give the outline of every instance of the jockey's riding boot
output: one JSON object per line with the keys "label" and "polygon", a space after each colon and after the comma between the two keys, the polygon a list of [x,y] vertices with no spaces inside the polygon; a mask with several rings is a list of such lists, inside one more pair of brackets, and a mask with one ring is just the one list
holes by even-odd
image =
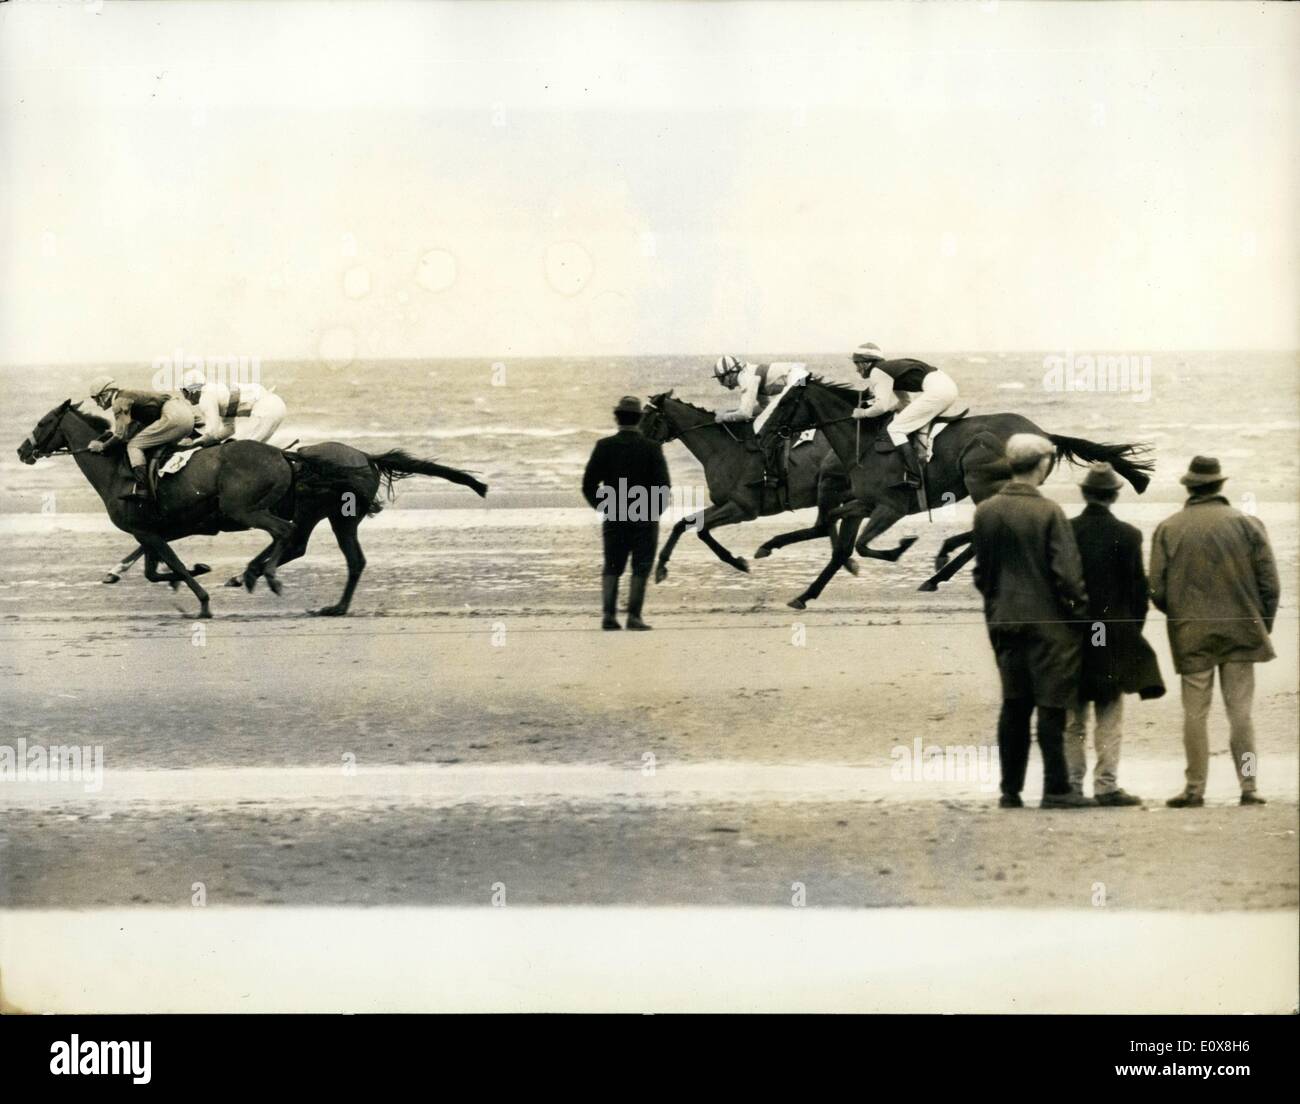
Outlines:
{"label": "jockey's riding boot", "polygon": [[915,488],[921,486],[921,468],[918,460],[913,442],[909,439],[898,445],[897,450],[904,463],[904,476],[890,486]]}
{"label": "jockey's riding boot", "polygon": [[633,575],[630,580],[629,590],[628,613],[626,628],[633,631],[647,631],[652,628],[642,620],[641,615],[647,585],[648,577],[643,575]]}
{"label": "jockey's riding boot", "polygon": [[125,499],[148,500],[149,496],[147,465],[141,464],[132,466],[132,471],[135,478],[135,483],[132,489],[119,497]]}
{"label": "jockey's riding boot", "polygon": [[621,630],[621,626],[616,617],[617,597],[619,576],[606,574],[602,576],[602,587],[603,609],[602,629],[609,631]]}

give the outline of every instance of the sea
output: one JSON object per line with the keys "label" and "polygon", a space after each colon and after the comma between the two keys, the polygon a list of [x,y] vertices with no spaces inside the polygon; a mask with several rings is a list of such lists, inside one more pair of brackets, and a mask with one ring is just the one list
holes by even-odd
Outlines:
{"label": "sea", "polygon": [[[394,509],[460,508],[515,509],[580,506],[580,476],[595,440],[612,431],[611,407],[623,394],[644,397],[672,388],[677,396],[711,408],[724,409],[732,398],[711,378],[712,356],[669,355],[609,358],[384,360],[337,366],[321,361],[266,361],[255,366],[261,383],[275,387],[290,411],[275,444],[340,440],[370,452],[397,447],[479,473],[493,491],[482,505],[460,489],[413,479],[403,484]],[[1016,411],[1052,432],[1110,442],[1140,442],[1150,446],[1158,468],[1145,500],[1176,502],[1183,496],[1176,480],[1195,453],[1215,455],[1232,478],[1231,491],[1260,501],[1297,502],[1300,487],[1300,352],[1074,353],[908,352],[953,375],[972,414]],[[67,459],[50,459],[28,468],[18,462],[14,450],[43,414],[67,397],[83,395],[92,376],[108,371],[124,386],[150,386],[152,368],[144,363],[0,367],[0,439],[11,443],[0,452],[1,514],[49,511],[52,500],[62,513],[99,510],[97,499]],[[749,360],[802,360],[814,371],[849,379],[853,369],[843,354],[751,354]],[[680,443],[667,446],[675,484],[703,487],[701,469]],[[1068,470],[1052,478],[1067,484],[1073,477]]]}

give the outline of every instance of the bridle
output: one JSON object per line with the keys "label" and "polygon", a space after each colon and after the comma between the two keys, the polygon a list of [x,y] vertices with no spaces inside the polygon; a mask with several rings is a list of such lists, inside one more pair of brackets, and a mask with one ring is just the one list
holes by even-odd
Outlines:
{"label": "bridle", "polygon": [[67,445],[58,449],[50,449],[46,447],[49,440],[60,428],[64,417],[72,406],[72,400],[68,399],[50,415],[51,426],[39,442],[36,438],[36,429],[24,440],[31,445],[33,459],[40,459],[64,455],[75,455],[88,451],[84,449],[73,449]]}
{"label": "bridle", "polygon": [[[741,443],[727,423],[713,419],[704,421],[692,426],[680,427],[670,425],[660,444],[667,444],[679,439],[688,433],[711,426],[719,427],[725,430],[735,443]],[[662,420],[667,424],[667,418],[662,408],[652,403],[651,408],[658,416]]]}

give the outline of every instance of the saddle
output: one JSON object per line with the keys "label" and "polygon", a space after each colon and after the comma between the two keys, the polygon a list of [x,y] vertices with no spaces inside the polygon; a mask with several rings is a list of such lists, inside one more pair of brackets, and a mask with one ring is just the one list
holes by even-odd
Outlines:
{"label": "saddle", "polygon": [[[927,441],[928,446],[946,425],[964,419],[969,413],[968,407],[955,414],[941,414],[930,420],[925,426],[909,435],[913,439],[928,430]],[[874,447],[877,452],[884,453],[892,452],[895,447],[887,432],[888,424],[893,421],[894,414],[880,419],[881,424],[877,433]],[[926,463],[932,458],[932,451],[927,446]]]}

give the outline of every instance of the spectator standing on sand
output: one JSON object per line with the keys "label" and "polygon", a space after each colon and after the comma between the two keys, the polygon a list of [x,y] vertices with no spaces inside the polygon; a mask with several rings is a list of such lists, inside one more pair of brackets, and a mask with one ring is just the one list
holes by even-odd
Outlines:
{"label": "spectator standing on sand", "polygon": [[1254,685],[1254,664],[1271,660],[1275,654],[1270,638],[1281,592],[1273,553],[1262,522],[1235,509],[1220,492],[1226,479],[1216,458],[1196,456],[1180,481],[1190,492],[1183,509],[1160,524],[1154,534],[1150,568],[1152,600],[1168,616],[1167,629],[1176,671],[1181,675],[1186,763],[1186,789],[1166,803],[1175,808],[1203,806],[1209,759],[1207,723],[1216,669],[1230,725],[1230,747],[1241,791],[1241,805],[1265,804],[1256,791],[1258,766],[1251,713]]}
{"label": "spectator standing on sand", "polygon": [[641,619],[647,583],[658,544],[658,520],[669,501],[670,479],[662,448],[642,435],[638,427],[642,414],[642,403],[634,396],[624,396],[613,409],[619,432],[597,441],[583,475],[582,492],[589,505],[601,512],[604,555],[602,582],[602,629],[618,631],[621,627],[616,616],[619,580],[631,558],[632,573],[629,589],[627,629],[643,631],[652,628]]}
{"label": "spectator standing on sand", "polygon": [[1086,613],[1087,601],[1079,555],[1073,532],[1061,508],[1037,491],[1053,465],[1056,447],[1037,434],[1015,434],[1004,447],[1012,478],[1000,491],[977,506],[974,519],[975,585],[983,596],[985,616],[1002,683],[1003,701],[997,730],[1002,775],[1000,808],[1019,808],[1029,754],[1031,717],[1037,708],[1037,735],[1044,768],[1043,808],[1095,807],[1096,801],[1071,790],[1063,745],[1065,709],[1076,701],[1080,667],[1080,627],[1075,621]]}
{"label": "spectator standing on sand", "polygon": [[1142,636],[1148,605],[1148,585],[1142,557],[1142,535],[1138,529],[1115,518],[1110,509],[1124,483],[1109,463],[1093,463],[1079,486],[1086,506],[1070,523],[1079,549],[1088,601],[1083,637],[1079,701],[1066,711],[1065,746],[1071,789],[1081,794],[1087,768],[1086,733],[1089,704],[1094,711],[1096,758],[1093,777],[1093,794],[1099,805],[1111,807],[1140,806],[1142,800],[1119,787],[1117,779],[1123,723],[1123,694],[1138,693],[1142,699],[1163,697],[1165,690],[1154,653]]}

